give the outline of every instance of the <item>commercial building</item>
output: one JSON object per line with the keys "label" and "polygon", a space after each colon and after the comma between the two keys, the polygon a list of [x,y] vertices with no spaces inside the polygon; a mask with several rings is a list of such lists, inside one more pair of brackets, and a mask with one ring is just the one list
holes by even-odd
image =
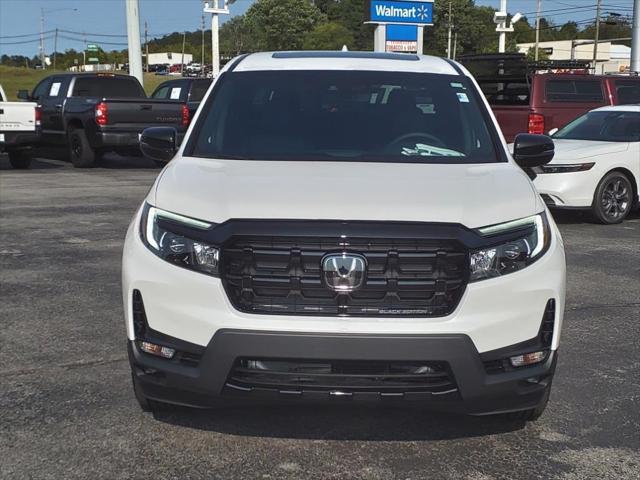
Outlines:
{"label": "commercial building", "polygon": [[[182,63],[183,57],[181,52],[163,52],[161,53],[149,53],[149,65],[178,65]],[[185,53],[184,56],[184,64],[190,64],[193,60],[193,55]],[[143,53],[143,60],[145,56]]]}
{"label": "commercial building", "polygon": [[[593,57],[594,44],[584,40],[564,40],[562,41],[548,41],[539,43],[539,50],[547,55],[552,60],[583,60],[592,61]],[[629,70],[631,49],[624,45],[613,44],[610,42],[599,42],[597,52],[596,73],[621,73]],[[530,49],[535,49],[535,43],[519,43],[517,45],[519,52],[527,54]]]}

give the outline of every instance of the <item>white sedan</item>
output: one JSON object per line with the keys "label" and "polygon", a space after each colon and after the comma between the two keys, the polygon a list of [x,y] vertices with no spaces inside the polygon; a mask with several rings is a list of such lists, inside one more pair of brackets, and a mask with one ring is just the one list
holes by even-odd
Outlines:
{"label": "white sedan", "polygon": [[550,163],[534,169],[536,176],[534,184],[550,208],[589,209],[598,221],[607,224],[620,223],[639,202],[640,168],[640,105],[626,105],[595,109],[580,117],[556,132],[551,132],[555,145],[555,157]]}

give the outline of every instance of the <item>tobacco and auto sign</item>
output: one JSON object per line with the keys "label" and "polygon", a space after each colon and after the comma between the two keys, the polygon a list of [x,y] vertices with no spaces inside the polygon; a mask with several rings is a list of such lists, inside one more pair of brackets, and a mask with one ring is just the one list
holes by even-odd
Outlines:
{"label": "tobacco and auto sign", "polygon": [[427,1],[401,1],[379,0],[371,0],[370,7],[370,21],[378,23],[391,23],[421,25],[433,25],[433,0]]}

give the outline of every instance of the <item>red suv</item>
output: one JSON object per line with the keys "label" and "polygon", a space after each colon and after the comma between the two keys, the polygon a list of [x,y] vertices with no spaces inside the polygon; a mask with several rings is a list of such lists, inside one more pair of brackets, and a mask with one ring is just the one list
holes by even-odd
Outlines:
{"label": "red suv", "polygon": [[526,62],[522,55],[479,55],[462,58],[462,62],[474,75],[491,106],[494,113],[508,142],[512,142],[516,134],[525,132],[537,134],[545,133],[554,128],[559,128],[592,109],[608,105],[640,104],[640,76],[620,75],[589,75],[585,64],[549,62],[535,64]]}

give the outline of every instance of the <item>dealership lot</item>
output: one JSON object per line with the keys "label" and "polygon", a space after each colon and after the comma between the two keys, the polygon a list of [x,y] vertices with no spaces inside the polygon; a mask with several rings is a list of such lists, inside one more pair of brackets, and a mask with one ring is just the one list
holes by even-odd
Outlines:
{"label": "dealership lot", "polygon": [[159,171],[149,160],[108,157],[98,169],[80,170],[61,160],[37,159],[30,171],[11,170],[6,156],[0,156],[0,262],[2,327],[0,333],[0,478],[347,478],[378,479],[460,478],[483,479],[514,478],[640,478],[640,223],[637,211],[623,225],[597,226],[576,213],[558,216],[568,255],[568,300],[557,374],[548,410],[538,422],[526,425],[431,413],[412,409],[333,405],[317,407],[231,407],[216,411],[173,410],[154,417],[140,411],[131,390],[126,351],[120,287],[120,255],[126,225]]}

